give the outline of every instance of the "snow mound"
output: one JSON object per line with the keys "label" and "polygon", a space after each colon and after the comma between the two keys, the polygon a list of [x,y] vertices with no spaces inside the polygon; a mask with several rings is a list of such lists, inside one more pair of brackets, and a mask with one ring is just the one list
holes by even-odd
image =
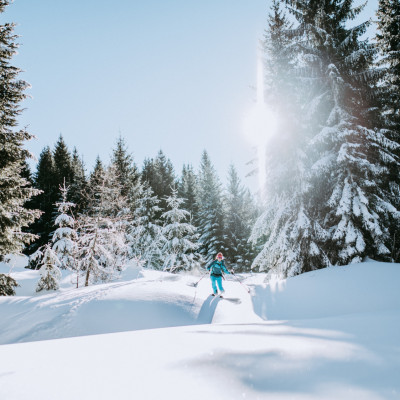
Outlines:
{"label": "snow mound", "polygon": [[[47,400],[80,399],[95,400],[139,398],[153,400],[166,398],[202,400],[207,398],[257,400],[261,399],[354,400],[398,399],[400,395],[398,334],[400,330],[400,302],[398,292],[400,264],[367,263],[317,271],[267,285],[262,282],[263,275],[237,276],[251,288],[251,295],[230,275],[224,282],[227,298],[210,297],[211,286],[207,276],[194,286],[200,278],[188,275],[174,275],[155,271],[130,268],[125,271],[120,281],[78,289],[73,288],[71,276],[64,278],[59,292],[0,298],[0,343],[14,343],[0,346],[0,399],[24,400],[28,398]],[[63,338],[59,340],[37,340]]]}
{"label": "snow mound", "polygon": [[264,320],[296,320],[318,318],[361,313],[382,312],[393,310],[400,310],[400,297],[398,293],[398,284],[400,280],[400,264],[370,261],[365,263],[353,264],[342,267],[333,267],[303,274],[289,279],[275,281],[268,284],[254,285],[252,298],[255,312]]}

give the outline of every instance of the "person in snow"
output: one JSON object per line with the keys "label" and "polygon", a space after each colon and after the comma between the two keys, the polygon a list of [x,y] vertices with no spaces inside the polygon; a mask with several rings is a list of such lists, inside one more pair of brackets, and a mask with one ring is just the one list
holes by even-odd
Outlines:
{"label": "person in snow", "polygon": [[213,291],[212,296],[216,296],[219,289],[220,297],[225,292],[222,285],[223,273],[230,274],[231,272],[227,270],[223,257],[223,255],[221,252],[217,254],[216,258],[207,268],[210,272],[210,277]]}

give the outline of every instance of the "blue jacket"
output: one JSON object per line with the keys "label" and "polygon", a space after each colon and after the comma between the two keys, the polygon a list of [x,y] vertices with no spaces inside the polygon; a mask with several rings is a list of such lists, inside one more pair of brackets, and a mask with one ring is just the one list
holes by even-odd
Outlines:
{"label": "blue jacket", "polygon": [[207,270],[211,271],[211,275],[216,276],[222,276],[223,273],[230,274],[225,265],[224,260],[218,261],[219,260],[214,260],[207,268]]}

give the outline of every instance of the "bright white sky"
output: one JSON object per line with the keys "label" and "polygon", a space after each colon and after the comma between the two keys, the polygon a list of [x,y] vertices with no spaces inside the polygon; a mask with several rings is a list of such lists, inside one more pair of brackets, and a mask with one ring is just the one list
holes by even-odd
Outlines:
{"label": "bright white sky", "polygon": [[[27,145],[37,158],[45,144],[52,147],[61,132],[70,149],[75,145],[83,156],[90,171],[98,154],[106,163],[119,134],[125,138],[137,164],[141,167],[144,157],[154,157],[161,148],[175,165],[176,172],[180,174],[183,163],[191,163],[198,168],[202,150],[207,149],[221,178],[225,181],[229,163],[233,162],[243,178],[251,168],[245,164],[254,156],[251,146],[244,137],[242,126],[243,116],[256,95],[250,86],[255,86],[258,40],[262,38],[269,9],[269,0],[169,0],[115,0],[111,2],[103,0],[15,0],[0,18],[1,22],[16,22],[21,45],[18,56],[12,62],[26,71],[21,77],[33,85],[29,93],[33,97],[24,103],[26,110],[21,118],[21,125],[29,125],[29,131],[37,136],[37,140]],[[372,16],[376,8],[377,0],[370,1],[364,17]],[[245,184],[252,186],[251,180]]]}

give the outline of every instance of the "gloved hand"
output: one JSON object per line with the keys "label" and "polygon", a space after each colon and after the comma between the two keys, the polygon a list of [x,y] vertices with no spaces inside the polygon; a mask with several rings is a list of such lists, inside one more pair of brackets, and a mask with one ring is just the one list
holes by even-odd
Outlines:
{"label": "gloved hand", "polygon": [[230,270],[230,273],[234,275],[235,275],[235,274],[233,270]]}

